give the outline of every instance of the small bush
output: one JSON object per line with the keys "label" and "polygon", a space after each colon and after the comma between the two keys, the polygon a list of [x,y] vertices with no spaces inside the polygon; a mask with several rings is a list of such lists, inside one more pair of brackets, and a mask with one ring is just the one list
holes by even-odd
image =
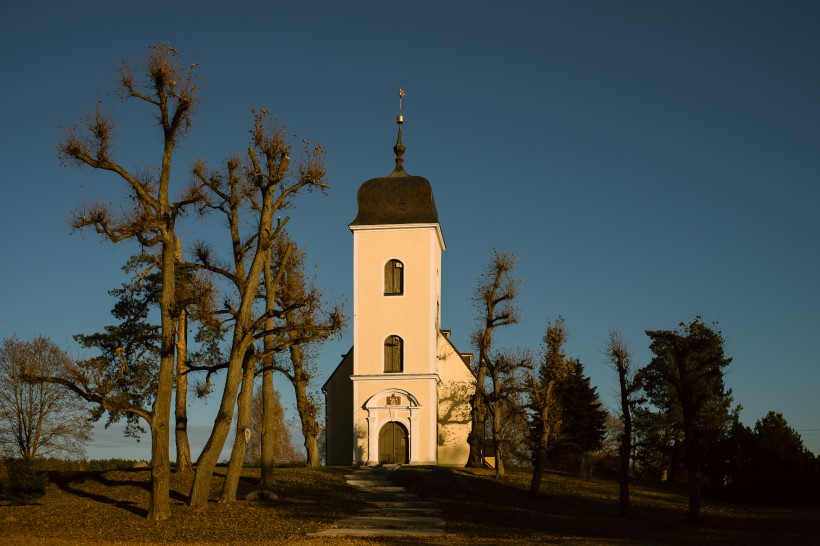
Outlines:
{"label": "small bush", "polygon": [[30,501],[34,499],[42,497],[45,493],[49,482],[46,475],[37,471],[33,462],[25,459],[18,460],[9,460],[5,461],[5,465],[8,476],[0,488],[4,497],[13,501]]}

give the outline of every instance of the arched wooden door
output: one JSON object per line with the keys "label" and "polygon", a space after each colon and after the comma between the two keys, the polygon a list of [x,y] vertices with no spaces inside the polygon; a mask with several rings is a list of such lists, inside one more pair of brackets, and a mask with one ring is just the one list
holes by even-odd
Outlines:
{"label": "arched wooden door", "polygon": [[407,429],[400,423],[392,421],[385,424],[381,429],[379,433],[379,463],[398,464],[407,464],[409,457],[409,445]]}

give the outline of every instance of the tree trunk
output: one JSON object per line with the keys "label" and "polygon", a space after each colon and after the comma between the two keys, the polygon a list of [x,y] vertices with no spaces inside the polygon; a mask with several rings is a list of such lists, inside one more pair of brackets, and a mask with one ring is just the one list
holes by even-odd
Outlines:
{"label": "tree trunk", "polygon": [[629,495],[629,466],[632,447],[631,443],[632,437],[632,431],[631,410],[629,400],[629,388],[627,384],[627,370],[622,362],[618,366],[621,407],[624,428],[619,448],[620,461],[619,474],[619,498],[620,512],[622,516],[629,516],[631,511]]}
{"label": "tree trunk", "polygon": [[549,438],[548,417],[548,408],[544,407],[540,412],[541,428],[538,443],[536,449],[535,459],[529,494],[534,495],[540,494],[541,490],[541,483],[546,464],[546,457]]}
{"label": "tree trunk", "polygon": [[476,392],[471,399],[471,429],[468,436],[469,450],[468,462],[466,466],[470,468],[478,468],[483,466],[484,429],[485,415],[485,411],[482,393]]}
{"label": "tree trunk", "polygon": [[177,472],[189,474],[193,469],[187,430],[187,395],[188,385],[186,372],[187,368],[187,312],[182,308],[178,322],[176,381],[175,404],[175,432]]}
{"label": "tree trunk", "polygon": [[307,452],[307,465],[311,467],[317,467],[321,465],[321,459],[318,446],[318,434],[313,434],[307,437],[306,435],[304,444]]}
{"label": "tree trunk", "polygon": [[[227,472],[219,502],[224,503],[236,501],[236,494],[244,463],[249,437],[245,431],[250,431],[256,357],[252,355],[245,359],[242,386],[238,399],[238,409],[235,439]],[[248,352],[253,353],[252,347]]]}
{"label": "tree trunk", "polygon": [[504,453],[504,448],[502,436],[502,419],[500,409],[500,407],[496,407],[493,413],[493,440],[495,460],[495,479],[502,479],[505,475],[505,470],[503,457]]}
{"label": "tree trunk", "polygon": [[260,488],[268,489],[274,486],[274,436],[272,428],[273,423],[271,418],[274,413],[274,400],[275,394],[273,377],[275,372],[271,369],[267,369],[263,372],[262,381],[262,403],[263,407],[261,429],[261,463]]}
{"label": "tree trunk", "polygon": [[[694,431],[694,427],[690,426],[685,428],[684,433],[684,456],[686,460],[687,477],[689,497],[688,510],[688,519],[690,523],[697,522],[701,517],[701,490],[702,486],[701,465],[701,460],[702,450],[699,445],[699,439]],[[689,413],[684,406],[684,419],[686,420]],[[693,422],[695,418],[691,418],[689,422]]]}
{"label": "tree trunk", "polygon": [[620,458],[619,477],[619,496],[620,512],[622,516],[629,516],[631,511],[629,492],[629,472],[630,456],[632,448],[631,445],[631,421],[627,418],[624,423],[624,432],[619,451]]}
{"label": "tree trunk", "polygon": [[688,472],[688,486],[689,492],[688,515],[688,522],[693,523],[699,521],[701,517],[701,508],[702,504],[701,495],[701,490],[702,482],[699,464],[695,464]]}
{"label": "tree trunk", "polygon": [[[466,466],[470,468],[478,468],[483,466],[483,455],[485,440],[485,430],[486,408],[485,391],[486,369],[486,352],[483,347],[485,341],[482,341],[482,346],[479,351],[479,362],[477,371],[475,391],[470,401],[471,407],[471,429],[468,436],[469,450],[468,461]],[[483,340],[488,337],[486,329]]]}
{"label": "tree trunk", "polygon": [[[188,385],[186,372],[187,368],[187,310],[183,307],[180,312],[177,324],[176,351],[176,380],[175,403],[175,435],[177,472],[189,474],[193,469],[187,432],[187,395]],[[180,239],[175,237],[175,258],[177,263],[182,262],[182,252]]]}
{"label": "tree trunk", "polygon": [[149,520],[160,521],[168,519],[171,515],[169,495],[170,483],[170,412],[174,381],[176,321],[172,314],[175,304],[175,239],[172,223],[163,234],[162,251],[162,290],[160,295],[161,329],[160,366],[158,377],[156,398],[153,405],[151,430],[152,440],[152,478],[150,507],[147,516]]}
{"label": "tree trunk", "polygon": [[[189,498],[189,506],[195,510],[201,510],[207,507],[210,491],[210,483],[213,472],[229,432],[242,376],[244,360],[250,355],[246,352],[232,351],[232,356],[228,368],[225,386],[219,410],[214,422],[211,434],[197,461],[194,478]],[[235,332],[235,338],[241,337],[241,332]],[[235,343],[242,343],[239,339]]]}
{"label": "tree trunk", "polygon": [[546,463],[546,457],[547,451],[545,447],[539,445],[536,450],[535,460],[529,493],[532,495],[536,495],[540,494],[542,478]]}
{"label": "tree trunk", "polygon": [[[264,369],[262,380],[262,419],[260,435],[261,451],[260,488],[269,489],[274,486],[274,464],[275,442],[273,427],[273,417],[275,409],[274,371],[272,367],[274,363],[274,357],[275,337],[274,332],[275,324],[274,317],[265,320],[264,350],[267,355],[263,363]],[[270,258],[263,265],[263,280],[266,298],[266,310],[275,310],[278,287],[271,269]],[[291,252],[289,247],[279,267],[282,271]]]}
{"label": "tree trunk", "polygon": [[293,344],[290,348],[291,361],[293,366],[294,378],[293,382],[295,393],[297,410],[299,414],[304,440],[304,445],[306,450],[307,466],[316,467],[320,465],[317,438],[319,427],[316,417],[316,409],[307,394],[307,388],[309,377],[305,374],[303,366],[303,356],[302,347]]}
{"label": "tree trunk", "polygon": [[[156,412],[151,428],[151,437],[152,443],[151,447],[152,461],[151,484],[151,496],[147,519],[154,521],[164,521],[171,517],[169,493],[170,485],[169,444],[170,434],[167,419],[164,427],[160,420],[156,419]],[[158,405],[155,404],[155,412]]]}

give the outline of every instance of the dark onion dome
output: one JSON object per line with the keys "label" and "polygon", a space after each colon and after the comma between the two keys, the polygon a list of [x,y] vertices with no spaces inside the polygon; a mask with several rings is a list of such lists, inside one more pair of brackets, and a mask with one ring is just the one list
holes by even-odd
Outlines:
{"label": "dark onion dome", "polygon": [[[408,175],[403,168],[403,156],[405,149],[402,142],[401,127],[399,125],[398,138],[394,150],[396,154],[396,167],[388,176],[370,179],[363,183],[358,192],[358,214],[350,225],[418,224],[439,223],[438,216],[430,183],[423,177]],[[403,121],[400,116],[399,124]]]}

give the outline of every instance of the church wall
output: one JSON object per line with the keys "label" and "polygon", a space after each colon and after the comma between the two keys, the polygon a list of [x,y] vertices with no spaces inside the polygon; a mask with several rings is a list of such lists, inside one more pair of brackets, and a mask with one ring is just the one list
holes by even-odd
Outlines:
{"label": "church wall", "polygon": [[330,466],[343,466],[350,465],[354,459],[353,447],[354,443],[351,433],[353,426],[353,390],[350,378],[353,368],[353,355],[352,351],[346,355],[333,374],[324,385],[326,408],[326,464]]}
{"label": "church wall", "polygon": [[468,435],[471,427],[469,398],[474,389],[475,379],[469,368],[450,341],[442,335],[439,337],[438,358],[438,372],[440,379],[438,387],[438,465],[464,466],[467,462],[469,453]]}

